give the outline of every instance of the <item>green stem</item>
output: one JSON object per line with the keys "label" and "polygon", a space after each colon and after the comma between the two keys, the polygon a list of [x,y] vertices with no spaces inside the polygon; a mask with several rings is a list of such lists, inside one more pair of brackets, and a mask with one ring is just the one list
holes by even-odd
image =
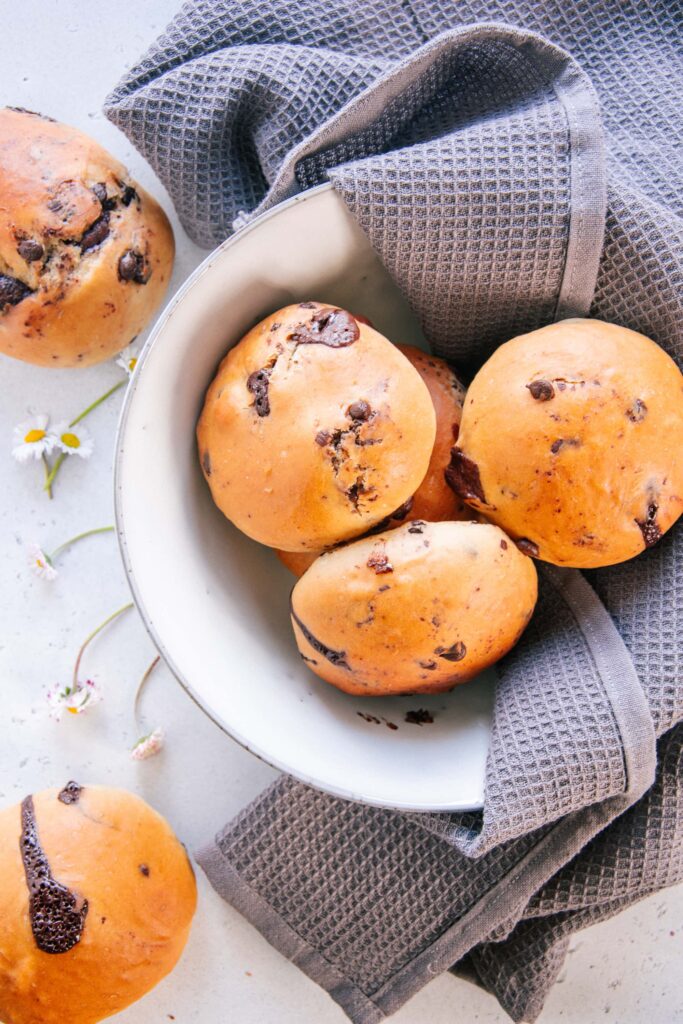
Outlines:
{"label": "green stem", "polygon": [[133,708],[136,724],[138,724],[139,720],[138,714],[139,706],[143,691],[153,671],[160,661],[160,657],[158,654],[145,671],[138,685],[134,700],[134,708]]}
{"label": "green stem", "polygon": [[42,453],[42,460],[44,468],[45,479],[44,490],[46,490],[51,501],[53,497],[51,485],[52,481],[50,474],[50,465],[46,454]]}
{"label": "green stem", "polygon": [[63,550],[84,538],[95,535],[115,531],[115,526],[108,526],[90,529],[80,533],[59,545],[52,553],[49,557],[51,564]]}
{"label": "green stem", "polygon": [[109,624],[115,619],[122,614],[133,607],[132,602],[123,606],[111,614],[88,635],[79,649],[75,663],[74,668],[72,684],[74,691],[78,688],[78,676],[81,660],[86,649],[93,639]]}
{"label": "green stem", "polygon": [[[118,382],[92,403],[69,423],[69,427],[74,427],[118,390],[126,385],[127,378]],[[46,476],[44,488],[52,498],[51,487],[67,455],[63,451],[56,460],[52,468]]]}
{"label": "green stem", "polygon": [[69,426],[73,427],[83,420],[87,416],[96,408],[127,383],[127,379],[125,379],[120,381],[92,403],[82,412],[70,422]]}

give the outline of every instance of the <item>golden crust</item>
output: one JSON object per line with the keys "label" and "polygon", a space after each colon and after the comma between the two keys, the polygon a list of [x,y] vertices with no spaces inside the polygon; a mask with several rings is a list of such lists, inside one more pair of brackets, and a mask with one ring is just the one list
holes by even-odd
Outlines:
{"label": "golden crust", "polygon": [[454,486],[471,504],[515,538],[526,539],[528,552],[554,564],[586,568],[615,564],[636,556],[672,526],[683,510],[683,376],[669,356],[651,340],[631,330],[595,320],[575,319],[557,323],[503,344],[480,370],[467,392],[459,440],[450,473]]}
{"label": "golden crust", "polygon": [[186,853],[165,820],[136,795],[120,790],[96,786],[84,787],[77,803],[66,805],[57,799],[58,789],[44,790],[33,797],[39,838],[55,879],[89,902],[81,939],[69,952],[54,954],[42,952],[35,943],[29,917],[29,895],[20,851],[21,809],[18,804],[0,812],[0,1017],[5,1024],[94,1024],[139,999],[173,969],[185,945],[196,905],[196,880]]}
{"label": "golden crust", "polygon": [[[444,360],[411,346],[396,345],[416,369],[429,390],[436,413],[436,436],[427,472],[416,492],[408,511],[400,510],[400,518],[392,518],[386,525],[387,530],[419,518],[430,522],[468,520],[475,518],[475,513],[454,492],[445,481],[445,471],[449,463],[452,445],[457,439],[466,389],[455,373]],[[296,577],[301,576],[317,557],[317,553],[277,551],[280,560]]]}
{"label": "golden crust", "polygon": [[37,365],[63,367],[89,365],[113,357],[144,328],[161,301],[169,282],[174,256],[173,232],[163,210],[147,192],[130,180],[125,168],[92,139],[73,128],[36,115],[4,108],[0,110],[0,273],[6,284],[0,290],[0,352]]}
{"label": "golden crust", "polygon": [[364,696],[443,692],[469,679],[499,659],[515,644],[531,617],[537,596],[537,578],[534,564],[495,526],[470,522],[414,523],[363,539],[320,556],[295,585],[292,595],[292,621],[297,645],[306,664],[316,675],[347,693]]}
{"label": "golden crust", "polygon": [[[417,490],[427,470],[435,436],[435,414],[428,390],[406,358],[384,336],[336,307],[311,302],[282,308],[252,329],[225,357],[208,391],[197,430],[200,461],[216,505],[243,532],[262,543],[291,551],[316,551],[363,533],[392,513]],[[324,324],[329,324],[328,342],[319,341]]]}

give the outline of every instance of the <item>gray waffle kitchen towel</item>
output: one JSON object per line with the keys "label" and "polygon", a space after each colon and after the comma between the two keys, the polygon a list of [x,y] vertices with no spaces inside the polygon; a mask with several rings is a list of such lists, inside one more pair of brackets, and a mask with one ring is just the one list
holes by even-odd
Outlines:
{"label": "gray waffle kitchen towel", "polygon": [[[680,216],[681,7],[659,2],[531,0],[192,0],[107,100],[106,114],[127,133],[161,175],[192,238],[209,247],[276,202],[324,180],[336,187],[416,311],[435,351],[471,371],[503,340],[558,318],[591,314],[652,335],[680,364],[683,359],[683,235]],[[357,1024],[380,1021],[441,970],[452,969],[491,990],[514,1020],[534,1020],[562,964],[570,933],[682,878],[683,791],[683,529],[679,526],[636,561],[586,574],[544,567],[538,611],[518,647],[500,664],[483,811],[449,815],[403,814],[345,803],[284,777],[220,832],[199,856],[215,888],[260,928],[273,944],[328,990]]]}

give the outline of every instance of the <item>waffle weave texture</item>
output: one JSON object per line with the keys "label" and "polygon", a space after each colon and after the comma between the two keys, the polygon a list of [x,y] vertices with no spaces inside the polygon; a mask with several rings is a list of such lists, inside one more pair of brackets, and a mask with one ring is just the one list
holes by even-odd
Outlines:
{"label": "waffle weave texture", "polygon": [[[682,168],[676,151],[681,122],[680,7],[667,2],[484,0],[191,0],[107,99],[106,113],[132,140],[159,173],[191,238],[208,248],[279,201],[326,180],[337,190],[408,299],[435,351],[471,373],[501,341],[568,315],[592,315],[643,331],[683,362]],[[488,988],[514,1020],[534,1020],[561,967],[571,933],[682,877],[683,535],[679,524],[652,550],[629,563],[584,574],[543,568],[538,609],[519,646],[500,664],[483,810],[466,815],[401,814],[344,803],[283,777],[199,855],[212,883],[282,951],[329,991],[357,1024],[381,1021],[438,972],[450,968]]]}

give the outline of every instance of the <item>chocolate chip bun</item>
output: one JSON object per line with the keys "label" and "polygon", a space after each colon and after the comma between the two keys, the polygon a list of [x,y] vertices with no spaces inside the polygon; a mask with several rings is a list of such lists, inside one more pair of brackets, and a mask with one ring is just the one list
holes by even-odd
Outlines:
{"label": "chocolate chip bun", "polygon": [[267,545],[292,551],[317,551],[366,532],[396,510],[415,493],[427,471],[435,437],[435,412],[428,390],[408,360],[386,338],[342,309],[315,302],[304,302],[280,310],[263,320],[229,351],[207,393],[197,432],[200,462],[215,503],[234,524],[251,537]]}
{"label": "chocolate chip bun", "polygon": [[[475,514],[454,492],[446,482],[445,471],[449,464],[453,442],[457,439],[466,389],[453,370],[444,360],[411,346],[396,345],[416,369],[429,390],[436,414],[436,436],[427,472],[415,495],[396,511],[381,526],[385,529],[394,528],[404,522],[421,519],[431,522],[465,520],[473,519]],[[285,566],[298,577],[315,561],[316,553],[279,551],[278,556]]]}
{"label": "chocolate chip bun", "polygon": [[109,359],[125,346],[144,328],[161,301],[169,281],[174,257],[174,244],[171,226],[158,204],[139,186],[130,180],[124,167],[86,134],[37,114],[5,107],[0,113],[0,352],[37,365],[61,367],[83,366]]}
{"label": "chocolate chip bun", "polygon": [[671,358],[649,338],[625,328],[591,319],[571,319],[521,336],[501,346],[481,369],[468,389],[458,443],[447,476],[457,494],[508,532],[528,554],[559,565],[589,568],[623,562],[656,543],[683,512],[683,376]]}
{"label": "chocolate chip bun", "polygon": [[416,521],[390,531],[349,544],[320,556],[298,581],[292,592],[291,613],[296,642],[306,665],[320,678],[350,694],[369,696],[443,692],[467,680],[498,660],[516,643],[531,617],[537,597],[537,577],[534,565],[496,526],[471,522],[445,522],[433,524]]}
{"label": "chocolate chip bun", "polygon": [[65,788],[42,791],[0,812],[0,1019],[7,1024],[93,1024],[116,1013],[145,994],[173,969],[186,943],[196,904],[196,882],[186,852],[164,819],[138,797],[121,790],[97,786],[81,787],[72,781]]}

